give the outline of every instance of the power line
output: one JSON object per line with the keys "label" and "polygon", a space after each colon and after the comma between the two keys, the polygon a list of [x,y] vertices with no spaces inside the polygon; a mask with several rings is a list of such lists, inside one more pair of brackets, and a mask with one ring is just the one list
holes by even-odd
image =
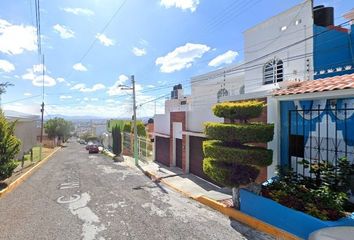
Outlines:
{"label": "power line", "polygon": [[[111,23],[113,20],[121,10],[127,1],[128,0],[124,0],[123,2],[114,13],[107,22],[104,26],[100,32],[100,34],[103,34],[108,27]],[[78,62],[82,62],[86,57],[92,49],[97,41],[98,41],[98,38],[95,37],[91,44],[90,44],[88,48],[81,57]],[[67,79],[69,79],[72,74],[73,74],[74,70],[72,69],[66,78]]]}

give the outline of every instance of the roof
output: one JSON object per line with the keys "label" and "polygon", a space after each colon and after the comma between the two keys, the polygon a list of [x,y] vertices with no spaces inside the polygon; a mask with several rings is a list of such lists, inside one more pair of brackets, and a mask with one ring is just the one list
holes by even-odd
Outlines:
{"label": "roof", "polygon": [[22,121],[31,120],[35,120],[39,119],[39,116],[37,115],[32,115],[15,111],[11,110],[4,110],[4,114],[7,119],[12,120],[24,120]]}
{"label": "roof", "polygon": [[315,80],[311,80],[300,82],[295,83],[291,85],[286,88],[273,91],[273,95],[277,96],[288,95],[311,93],[330,91],[339,90],[350,89],[354,89],[354,72],[353,74],[349,74],[321,79]]}

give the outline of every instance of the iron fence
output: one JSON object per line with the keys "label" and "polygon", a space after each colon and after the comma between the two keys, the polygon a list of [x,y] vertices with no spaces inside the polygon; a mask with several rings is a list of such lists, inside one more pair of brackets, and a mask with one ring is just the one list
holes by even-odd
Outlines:
{"label": "iron fence", "polygon": [[[337,108],[337,105],[332,106],[328,104],[323,109],[319,104],[317,107],[308,109],[303,105],[302,109],[289,110],[288,114],[289,124],[289,157],[288,161],[289,165],[295,172],[304,176],[313,177],[309,167],[319,163],[329,163],[336,167],[338,163],[338,159],[345,157],[352,163],[354,162],[354,108],[348,108],[346,103],[343,108]],[[308,166],[304,165],[305,161]]]}

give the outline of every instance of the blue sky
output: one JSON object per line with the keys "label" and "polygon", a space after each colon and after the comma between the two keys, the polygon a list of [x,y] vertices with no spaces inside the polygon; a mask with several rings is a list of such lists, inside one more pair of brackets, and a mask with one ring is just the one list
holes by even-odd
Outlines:
{"label": "blue sky", "polygon": [[[240,62],[243,58],[243,31],[256,24],[301,2],[296,0],[251,0],[247,1],[237,0],[126,0],[55,0],[47,1],[41,0],[41,20],[42,50],[45,56],[46,83],[45,92],[46,114],[85,115],[93,115],[105,117],[131,117],[131,99],[130,92],[120,90],[117,86],[121,84],[130,84],[128,77],[134,73],[137,84],[138,104],[168,93],[173,84],[183,83],[188,90],[189,79],[193,76],[220,68],[228,64]],[[2,98],[3,108],[39,114],[39,106],[41,102],[41,67],[36,47],[34,0],[2,0],[0,11],[0,82],[8,81],[14,84]],[[327,0],[314,3],[335,6],[336,23],[345,21],[339,17],[354,7],[351,1],[337,0]],[[150,103],[139,108],[138,115],[143,116],[152,116],[154,112],[154,103]],[[157,102],[157,112],[163,111],[163,98]],[[108,26],[107,24],[116,11],[117,13]]]}

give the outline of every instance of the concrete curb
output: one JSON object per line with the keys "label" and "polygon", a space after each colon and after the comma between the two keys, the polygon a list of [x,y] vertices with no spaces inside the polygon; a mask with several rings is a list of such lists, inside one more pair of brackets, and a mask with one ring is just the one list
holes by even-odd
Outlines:
{"label": "concrete curb", "polygon": [[194,197],[189,193],[182,190],[174,186],[155,174],[145,170],[142,172],[148,177],[155,181],[159,181],[176,191],[187,197],[191,198],[203,204],[220,212],[229,217],[242,223],[247,225],[252,228],[263,232],[273,236],[277,239],[292,240],[297,240],[302,239],[296,236],[260,220],[250,216],[237,210],[233,208],[228,207],[223,204],[211,199],[204,196]]}
{"label": "concrete curb", "polygon": [[59,147],[42,160],[36,164],[22,175],[4,189],[0,191],[0,198],[4,196],[6,194],[12,191],[19,185],[32,175],[34,171],[46,162],[51,157],[58,151],[62,148],[60,147]]}

